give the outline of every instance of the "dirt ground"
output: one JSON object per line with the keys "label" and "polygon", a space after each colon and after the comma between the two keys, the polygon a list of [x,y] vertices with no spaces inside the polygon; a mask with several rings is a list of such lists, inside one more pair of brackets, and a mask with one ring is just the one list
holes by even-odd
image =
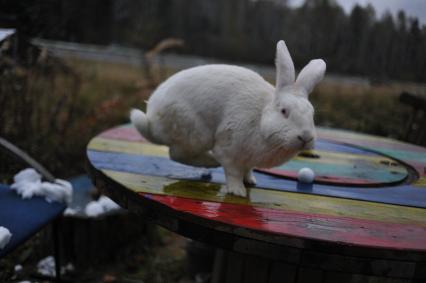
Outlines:
{"label": "dirt ground", "polygon": [[[72,270],[68,270],[63,276],[65,282],[100,283],[113,283],[117,282],[130,283],[166,283],[170,282],[185,283],[196,283],[209,282],[212,253],[208,255],[207,265],[200,267],[200,258],[194,258],[194,252],[188,252],[187,245],[193,246],[194,242],[155,225],[150,233],[155,235],[156,240],[150,240],[147,246],[147,238],[143,237],[140,241],[136,241],[119,251],[116,259],[100,264],[96,264],[92,266],[76,267]],[[43,232],[39,234],[8,256],[0,261],[0,282],[30,282],[49,283],[55,281],[41,278],[37,272],[37,264],[43,257],[38,246],[43,244]],[[17,265],[22,265],[22,270],[15,271]],[[194,266],[194,262],[198,262],[197,266]]]}

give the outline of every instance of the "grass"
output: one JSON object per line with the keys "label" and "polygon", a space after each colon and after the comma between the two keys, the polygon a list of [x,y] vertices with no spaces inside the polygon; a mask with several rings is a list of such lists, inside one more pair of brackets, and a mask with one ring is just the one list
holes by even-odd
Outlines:
{"label": "grass", "polygon": [[[84,172],[85,148],[90,139],[99,132],[115,125],[128,122],[128,112],[131,107],[143,107],[144,101],[151,91],[146,87],[141,70],[122,65],[73,60],[68,60],[59,64],[66,67],[66,72],[59,68],[46,72],[45,68],[36,67],[26,70],[21,68],[11,67],[9,77],[2,76],[2,99],[0,103],[4,109],[1,114],[0,134],[19,146],[32,155],[56,175],[65,178]],[[10,176],[23,166],[8,157],[0,157],[8,162],[0,165],[0,181],[10,180]],[[8,88],[12,81],[17,86]],[[57,62],[51,64],[57,67]]]}
{"label": "grass", "polygon": [[406,124],[410,111],[410,109],[402,105],[399,101],[399,93],[407,88],[403,85],[360,86],[332,84],[334,83],[324,83],[319,85],[310,98],[316,110],[315,120],[317,125],[322,126],[339,128],[399,139],[402,139],[405,131]]}

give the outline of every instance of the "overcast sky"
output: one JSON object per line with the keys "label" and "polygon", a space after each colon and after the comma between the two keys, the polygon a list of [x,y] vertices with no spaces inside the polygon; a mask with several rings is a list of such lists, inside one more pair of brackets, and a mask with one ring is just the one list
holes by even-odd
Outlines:
{"label": "overcast sky", "polygon": [[[344,9],[347,13],[351,11],[353,6],[357,3],[364,7],[367,3],[371,3],[374,7],[379,18],[387,9],[394,15],[400,10],[404,10],[408,16],[413,16],[417,17],[422,24],[426,24],[426,0],[336,0]],[[289,0],[289,3],[296,6],[301,5],[306,0]]]}

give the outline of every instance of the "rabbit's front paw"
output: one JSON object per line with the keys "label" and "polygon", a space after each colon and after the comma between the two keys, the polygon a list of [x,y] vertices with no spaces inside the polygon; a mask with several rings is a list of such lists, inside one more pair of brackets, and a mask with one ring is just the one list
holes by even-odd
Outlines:
{"label": "rabbit's front paw", "polygon": [[243,184],[240,186],[236,185],[226,185],[222,187],[220,191],[221,194],[232,194],[237,196],[246,197],[247,195],[247,191]]}
{"label": "rabbit's front paw", "polygon": [[243,184],[234,184],[236,183],[227,186],[227,192],[231,194],[233,194],[237,196],[246,197],[247,195],[247,191]]}

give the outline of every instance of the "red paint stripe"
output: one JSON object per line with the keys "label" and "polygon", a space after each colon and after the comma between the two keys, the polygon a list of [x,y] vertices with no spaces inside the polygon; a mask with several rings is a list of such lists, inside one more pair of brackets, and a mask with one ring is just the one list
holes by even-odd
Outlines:
{"label": "red paint stripe", "polygon": [[98,137],[109,139],[123,140],[126,141],[137,141],[142,142],[146,141],[136,129],[132,127],[117,127],[119,128],[114,128],[106,131],[100,134]]}
{"label": "red paint stripe", "polygon": [[189,213],[204,218],[228,224],[237,227],[252,229],[264,232],[302,238],[310,239],[368,247],[407,250],[426,251],[426,227],[412,225],[389,223],[377,221],[363,220],[354,218],[312,214],[248,206],[206,201],[201,201],[177,197],[141,193],[140,195],[152,199],[179,211]]}
{"label": "red paint stripe", "polygon": [[[347,178],[343,177],[331,176],[326,176],[316,175],[315,177],[315,181],[326,182],[326,183],[335,184],[345,184],[343,185],[352,184],[360,185],[371,184],[377,184],[377,181],[372,181],[364,179]],[[298,172],[276,169],[270,168],[272,169],[265,169],[261,168],[263,169],[255,169],[259,171],[260,171],[283,177],[287,177],[293,179],[297,179],[298,173]]]}

